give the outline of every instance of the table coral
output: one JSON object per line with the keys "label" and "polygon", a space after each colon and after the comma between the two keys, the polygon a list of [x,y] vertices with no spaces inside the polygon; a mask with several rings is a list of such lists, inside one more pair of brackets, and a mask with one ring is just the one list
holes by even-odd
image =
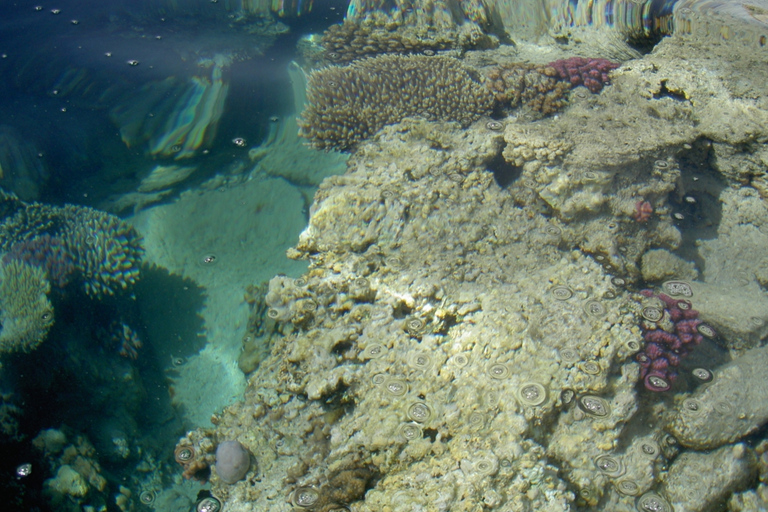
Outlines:
{"label": "table coral", "polygon": [[329,67],[315,71],[308,77],[307,104],[299,122],[300,135],[310,140],[313,146],[322,149],[347,150],[376,134],[384,125],[396,123],[407,117],[416,116],[432,120],[458,121],[465,125],[491,113],[494,98],[472,73],[456,59],[441,57],[386,55],[360,60],[346,67]]}

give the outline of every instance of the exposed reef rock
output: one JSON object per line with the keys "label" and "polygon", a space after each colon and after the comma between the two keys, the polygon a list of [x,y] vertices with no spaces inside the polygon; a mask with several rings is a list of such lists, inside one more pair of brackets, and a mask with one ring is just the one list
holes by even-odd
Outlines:
{"label": "exposed reef rock", "polygon": [[673,253],[665,249],[652,249],[643,254],[641,262],[641,266],[642,278],[647,282],[651,282],[660,283],[674,278],[688,280],[692,280],[698,278],[698,272],[693,263],[684,260]]}
{"label": "exposed reef rock", "polygon": [[[327,179],[316,195],[309,224],[292,255],[309,257],[312,267],[301,279],[274,278],[266,296],[267,316],[282,326],[283,337],[275,337],[271,353],[251,378],[244,403],[234,405],[216,418],[216,432],[226,432],[258,457],[260,472],[291,474],[288,485],[220,486],[214,480],[214,494],[226,500],[230,511],[268,504],[288,511],[289,505],[275,504],[274,496],[320,502],[372,511],[407,503],[461,510],[482,505],[515,510],[566,510],[575,499],[567,487],[575,485],[590,503],[599,499],[603,480],[594,476],[594,457],[611,452],[625,422],[633,415],[638,366],[629,359],[640,347],[640,333],[626,293],[613,285],[602,267],[580,253],[561,246],[563,235],[558,222],[515,205],[513,198],[497,184],[487,166],[499,154],[502,135],[480,122],[463,131],[458,124],[408,120],[384,129],[376,141],[362,145],[350,160],[348,174]],[[573,459],[565,481],[551,461],[569,458],[561,449],[541,445],[544,433],[561,429],[574,431],[588,456]],[[329,482],[343,471],[371,474],[360,485],[369,490],[328,498]],[[634,474],[648,474],[653,458],[636,456],[641,444],[626,453]],[[219,434],[196,431],[186,439]],[[419,476],[419,491],[411,487],[415,470]],[[594,439],[595,428],[608,437],[601,442]],[[297,425],[303,425],[300,437],[290,434]]]}

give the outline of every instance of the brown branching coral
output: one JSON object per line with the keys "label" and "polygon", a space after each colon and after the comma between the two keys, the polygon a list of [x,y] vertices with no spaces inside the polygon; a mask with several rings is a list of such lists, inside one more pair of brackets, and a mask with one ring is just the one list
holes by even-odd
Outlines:
{"label": "brown branching coral", "polygon": [[309,139],[314,146],[321,149],[345,150],[372,136],[385,125],[396,123],[407,117],[416,116],[431,120],[458,121],[465,125],[492,111],[493,96],[473,73],[456,59],[438,56],[416,56],[386,55],[361,60],[344,67],[329,67],[313,72],[308,78],[307,105],[299,121],[300,135]]}
{"label": "brown branching coral", "polygon": [[329,62],[346,63],[369,56],[380,54],[407,54],[428,53],[453,47],[455,39],[453,34],[443,32],[434,34],[428,37],[423,37],[415,30],[402,28],[393,30],[369,21],[358,22],[348,20],[343,23],[329,27],[323,35],[320,44],[325,50],[325,57]]}
{"label": "brown branching coral", "polygon": [[571,87],[569,83],[561,80],[555,68],[548,66],[539,66],[523,63],[509,65],[492,68],[487,74],[487,85],[494,93],[497,100],[503,107],[508,108],[524,107],[544,115],[549,115],[561,109],[567,102],[567,95]]}
{"label": "brown branching coral", "polygon": [[323,35],[320,43],[326,53],[325,58],[330,62],[345,63],[368,56],[384,54],[409,54],[426,53],[447,49],[465,50],[472,48],[487,48],[498,46],[498,38],[487,34],[486,29],[490,24],[490,14],[482,2],[475,0],[456,2],[452,0],[402,1],[398,5],[384,8],[376,2],[351,2],[350,13],[343,23],[329,27]]}

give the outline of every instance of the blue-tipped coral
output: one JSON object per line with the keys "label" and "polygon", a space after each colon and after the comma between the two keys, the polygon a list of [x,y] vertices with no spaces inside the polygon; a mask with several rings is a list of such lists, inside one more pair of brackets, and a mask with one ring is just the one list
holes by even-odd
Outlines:
{"label": "blue-tipped coral", "polygon": [[14,196],[0,192],[0,251],[5,253],[3,262],[18,261],[43,269],[53,285],[62,287],[72,281],[80,280],[85,291],[91,297],[97,299],[116,294],[134,284],[138,279],[142,253],[141,238],[133,228],[115,216],[86,207],[70,205],[57,207],[36,203],[25,203]]}

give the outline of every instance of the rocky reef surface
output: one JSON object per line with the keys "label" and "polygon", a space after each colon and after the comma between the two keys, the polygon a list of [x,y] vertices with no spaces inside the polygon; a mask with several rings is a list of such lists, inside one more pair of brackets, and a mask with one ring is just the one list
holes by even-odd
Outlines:
{"label": "rocky reef surface", "polygon": [[[177,445],[186,476],[211,483],[211,493],[229,511],[263,510],[372,511],[441,510],[557,511],[574,510],[648,511],[697,510],[744,510],[767,494],[753,483],[764,472],[762,452],[741,441],[768,420],[768,405],[763,391],[766,283],[763,261],[768,233],[768,207],[764,196],[765,165],[742,165],[759,160],[768,139],[767,97],[744,84],[766,82],[744,48],[716,46],[688,35],[666,39],[647,56],[622,63],[599,94],[574,86],[567,107],[555,116],[534,120],[513,111],[469,124],[408,118],[386,127],[353,151],[345,175],[327,177],[314,197],[309,224],[288,256],[309,261],[309,269],[301,278],[274,277],[263,293],[260,323],[273,333],[269,354],[250,377],[244,398],[212,417],[213,426],[190,431]],[[650,331],[691,335],[697,345],[677,361],[672,343],[664,357],[676,369],[661,373],[665,386],[653,390],[641,379]],[[253,456],[244,480],[229,484],[217,474],[216,446],[235,440]],[[479,70],[504,63],[508,48],[468,54],[464,63]],[[718,423],[694,422],[689,415],[713,409]],[[673,313],[685,318],[695,333],[676,331]],[[745,250],[725,252],[726,240]],[[649,304],[663,295],[676,303]]]}

